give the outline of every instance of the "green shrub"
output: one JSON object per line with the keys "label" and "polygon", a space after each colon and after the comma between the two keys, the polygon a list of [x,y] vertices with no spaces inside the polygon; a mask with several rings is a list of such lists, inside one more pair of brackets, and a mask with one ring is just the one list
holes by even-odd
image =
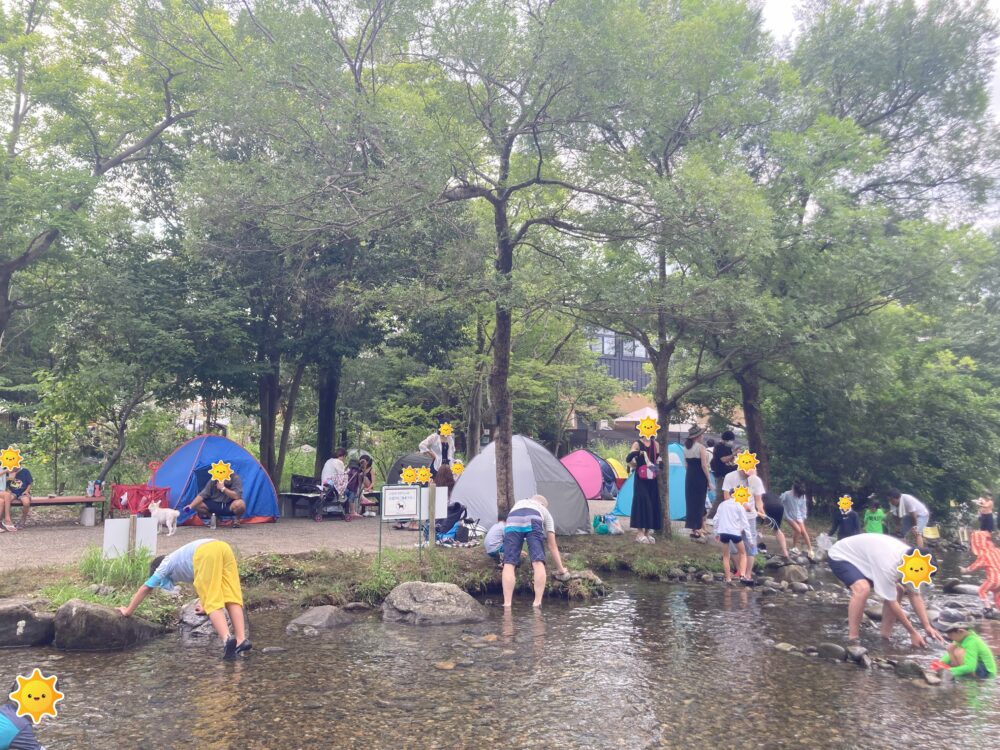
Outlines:
{"label": "green shrub", "polygon": [[130,555],[124,555],[111,559],[104,558],[101,548],[89,546],[85,551],[79,564],[80,573],[86,581],[132,592],[149,578],[149,567],[153,557],[152,553],[143,546]]}

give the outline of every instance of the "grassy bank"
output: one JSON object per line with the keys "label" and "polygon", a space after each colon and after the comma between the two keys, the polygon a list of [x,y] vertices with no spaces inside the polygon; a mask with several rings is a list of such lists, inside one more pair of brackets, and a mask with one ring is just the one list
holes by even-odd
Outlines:
{"label": "grassy bank", "polygon": [[[495,564],[478,548],[439,549],[419,556],[417,550],[385,549],[380,557],[373,553],[319,552],[294,555],[267,554],[241,558],[239,563],[245,601],[250,609],[279,607],[290,608],[361,601],[377,606],[396,585],[408,581],[450,582],[475,595],[499,593],[501,577]],[[639,545],[630,537],[589,536],[562,538],[558,541],[566,566],[572,570],[592,570],[601,574],[631,574],[655,580],[667,580],[676,569],[716,572],[722,570],[717,548],[696,544],[681,536],[670,540],[660,539],[656,545]],[[0,579],[0,597],[29,596],[46,599],[54,609],[73,597],[110,606],[124,606],[148,575],[149,556],[143,553],[113,561],[103,561],[97,548],[88,550],[77,566],[36,570]],[[140,616],[169,625],[192,588],[187,587],[181,600],[162,595],[149,597],[138,610]],[[588,581],[576,582],[570,594],[583,599],[598,593]],[[518,572],[518,590],[530,591],[530,566],[521,565]]]}

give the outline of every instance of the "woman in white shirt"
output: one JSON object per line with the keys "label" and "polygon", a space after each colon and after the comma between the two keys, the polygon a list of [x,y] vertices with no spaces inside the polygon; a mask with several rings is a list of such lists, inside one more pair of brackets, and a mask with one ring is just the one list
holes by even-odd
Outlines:
{"label": "woman in white shirt", "polygon": [[455,444],[453,435],[449,430],[447,436],[442,436],[440,430],[431,434],[420,443],[418,447],[419,451],[432,459],[432,464],[431,468],[432,474],[436,474],[442,465],[450,465],[455,458]]}

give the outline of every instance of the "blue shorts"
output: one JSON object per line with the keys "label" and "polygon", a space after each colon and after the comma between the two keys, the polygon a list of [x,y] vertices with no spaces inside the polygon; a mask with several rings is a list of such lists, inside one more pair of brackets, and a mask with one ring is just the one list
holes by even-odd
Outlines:
{"label": "blue shorts", "polygon": [[867,580],[870,586],[874,586],[873,581],[865,576],[855,565],[849,562],[829,559],[828,563],[831,570],[838,579],[849,589],[855,582],[861,580]]}
{"label": "blue shorts", "polygon": [[730,534],[723,534],[719,534],[719,538],[722,543],[725,544],[731,543],[736,544],[742,542],[742,536]]}
{"label": "blue shorts", "polygon": [[511,513],[508,517],[504,534],[503,559],[504,564],[517,566],[520,560],[520,555],[524,542],[527,541],[529,557],[532,562],[545,562],[545,535],[541,515],[529,510],[521,512],[516,511]]}

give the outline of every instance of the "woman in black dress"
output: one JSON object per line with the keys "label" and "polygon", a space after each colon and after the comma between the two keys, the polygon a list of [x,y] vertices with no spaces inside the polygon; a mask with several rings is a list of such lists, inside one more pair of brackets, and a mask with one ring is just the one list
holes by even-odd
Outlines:
{"label": "woman in black dress", "polygon": [[684,454],[686,462],[685,487],[686,508],[685,527],[690,530],[691,539],[698,539],[702,537],[706,507],[706,498],[711,475],[709,454],[703,442],[705,430],[696,426],[691,428],[684,445]]}
{"label": "woman in black dress", "polygon": [[[637,468],[634,481],[632,509],[630,519],[631,528],[638,530],[637,542],[647,544],[656,543],[652,532],[662,530],[662,511],[659,490],[655,472],[659,472],[658,457],[658,449],[654,438],[641,438],[632,444],[631,451],[626,457],[627,463]],[[647,478],[649,473],[653,473],[653,478]]]}

